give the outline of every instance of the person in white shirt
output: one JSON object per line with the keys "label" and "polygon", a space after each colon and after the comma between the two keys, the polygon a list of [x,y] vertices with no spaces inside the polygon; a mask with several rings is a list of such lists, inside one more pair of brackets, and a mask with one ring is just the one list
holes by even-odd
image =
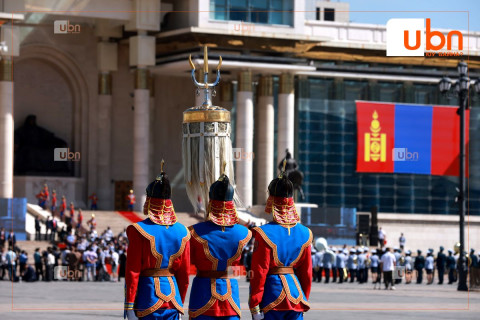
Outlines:
{"label": "person in white shirt", "polygon": [[370,258],[370,265],[372,276],[372,283],[374,284],[374,288],[375,290],[377,286],[377,282],[379,285],[379,290],[381,287],[381,283],[378,281],[376,280],[379,280],[378,275],[379,259],[379,255],[378,257],[376,249],[373,249],[371,253],[372,254]]}
{"label": "person in white shirt", "polygon": [[390,284],[390,290],[395,290],[395,288],[393,282],[393,272],[396,264],[396,260],[394,255],[391,253],[391,249],[387,247],[386,250],[385,254],[381,257],[381,262],[383,274],[384,276],[385,290],[387,290]]}
{"label": "person in white shirt", "polygon": [[106,231],[105,234],[104,238],[107,243],[111,241],[114,236],[113,232],[109,226],[108,226]]}
{"label": "person in white shirt", "polygon": [[406,239],[403,233],[401,233],[401,236],[399,238],[399,245],[401,250],[404,250],[405,245],[406,241]]}
{"label": "person in white shirt", "polygon": [[429,249],[425,261],[425,268],[427,275],[427,284],[432,284],[433,282],[434,261],[433,253],[433,249]]}
{"label": "person in white shirt", "polygon": [[111,259],[112,271],[111,281],[114,282],[118,281],[118,276],[117,271],[119,263],[119,255],[116,251],[112,250],[110,250]]}
{"label": "person in white shirt", "polygon": [[12,247],[9,247],[8,251],[6,254],[6,262],[8,270],[9,276],[10,281],[15,281],[16,275],[16,265],[17,255],[13,249]]}
{"label": "person in white shirt", "polygon": [[317,282],[321,282],[322,278],[323,266],[323,252],[317,251],[317,253],[315,253],[316,261],[316,265],[313,266],[315,271],[316,271],[317,277],[316,275]]}
{"label": "person in white shirt", "polygon": [[380,226],[378,233],[378,241],[380,248],[383,248],[385,244],[385,238],[386,234],[382,229]]}
{"label": "person in white shirt", "polygon": [[47,281],[49,281],[53,280],[54,272],[55,261],[55,257],[53,253],[53,251],[51,247],[48,247],[47,250],[48,253],[47,258],[46,271],[46,275]]}

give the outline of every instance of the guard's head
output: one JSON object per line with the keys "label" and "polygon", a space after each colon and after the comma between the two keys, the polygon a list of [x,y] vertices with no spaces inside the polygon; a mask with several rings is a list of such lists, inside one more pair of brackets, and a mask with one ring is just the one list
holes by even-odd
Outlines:
{"label": "guard's head", "polygon": [[164,172],[162,171],[156,178],[156,179],[147,186],[146,191],[147,197],[159,199],[170,199],[171,197],[171,189],[169,180],[168,175]]}
{"label": "guard's head", "polygon": [[268,191],[270,196],[286,198],[290,198],[294,196],[293,195],[294,188],[292,183],[288,178],[285,173],[281,173],[279,177],[271,181],[268,187]]}
{"label": "guard's head", "polygon": [[223,174],[219,179],[212,184],[209,190],[209,196],[210,200],[225,201],[232,201],[233,199],[234,194],[234,190],[233,186],[229,183],[229,179],[227,175]]}

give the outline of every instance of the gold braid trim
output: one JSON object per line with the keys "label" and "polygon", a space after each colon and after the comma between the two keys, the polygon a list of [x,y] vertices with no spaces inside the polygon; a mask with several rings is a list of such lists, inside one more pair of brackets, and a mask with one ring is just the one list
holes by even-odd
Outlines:
{"label": "gold braid trim", "polygon": [[204,252],[208,260],[210,260],[212,263],[212,270],[216,271],[218,264],[218,259],[212,256],[209,250],[208,243],[208,241],[200,237],[196,232],[193,227],[194,226],[191,226],[187,229],[189,229],[193,238],[199,242],[203,246]]}
{"label": "gold braid trim", "polygon": [[239,243],[237,251],[235,255],[229,259],[227,261],[227,268],[233,264],[241,254],[243,250],[243,247],[249,242],[252,237],[252,233],[249,229],[247,235],[243,240],[239,241]]}
{"label": "gold braid trim", "polygon": [[228,301],[232,307],[239,316],[240,318],[241,316],[241,311],[239,307],[237,305],[233,299],[233,298],[231,295],[228,299]]}
{"label": "gold braid trim", "polygon": [[278,305],[285,299],[286,295],[285,291],[283,289],[282,291],[278,298],[274,301],[262,309],[262,312],[266,313],[274,308]]}
{"label": "gold braid trim", "polygon": [[313,235],[311,230],[309,229],[308,228],[309,232],[309,238],[307,242],[302,245],[300,252],[296,259],[290,264],[290,266],[294,266],[296,264],[303,254],[304,250],[309,246],[310,246],[313,240]]}
{"label": "gold braid trim", "polygon": [[185,249],[186,243],[190,240],[191,236],[190,233],[186,227],[184,226],[187,230],[187,235],[184,237],[183,237],[180,249],[174,254],[170,256],[168,268],[171,268],[172,265],[175,260],[182,255]]}
{"label": "gold braid trim", "polygon": [[136,313],[137,317],[141,318],[146,316],[150,314],[159,309],[163,305],[164,301],[160,299],[154,305],[147,309],[142,311],[138,311],[137,309]]}
{"label": "gold braid trim", "polygon": [[211,281],[211,291],[212,297],[213,297],[218,300],[223,302],[229,298],[231,298],[232,294],[230,279],[226,279],[227,285],[227,291],[224,295],[220,295],[216,290],[216,281],[217,279],[212,278]]}
{"label": "gold braid trim", "polygon": [[212,296],[208,302],[202,307],[201,308],[194,311],[189,310],[189,314],[190,318],[195,318],[207,311],[207,310],[211,308],[211,306],[215,303],[216,299]]}
{"label": "gold braid trim", "polygon": [[277,251],[277,247],[268,237],[261,228],[257,227],[255,227],[254,230],[258,232],[265,242],[270,246],[273,251],[273,256],[274,260],[278,267],[279,266],[284,266],[284,264],[279,260]]}
{"label": "gold braid trim", "polygon": [[294,304],[298,304],[303,298],[303,294],[296,279],[296,277],[293,277],[293,279],[299,293],[299,295],[295,300],[291,294],[289,286],[287,281],[285,275],[280,275],[280,280],[281,278],[282,283],[288,299],[289,300]]}
{"label": "gold braid trim", "polygon": [[156,260],[155,268],[160,268],[162,263],[163,255],[157,252],[155,244],[155,237],[150,235],[143,230],[137,223],[133,224],[133,225],[137,231],[141,234],[147,239],[149,240],[152,255],[156,258],[157,262]]}

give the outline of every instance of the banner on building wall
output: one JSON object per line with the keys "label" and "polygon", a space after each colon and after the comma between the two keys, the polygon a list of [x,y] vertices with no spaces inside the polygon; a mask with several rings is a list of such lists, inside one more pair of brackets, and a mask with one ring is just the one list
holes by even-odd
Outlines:
{"label": "banner on building wall", "polygon": [[[357,121],[357,172],[396,173],[405,173],[459,176],[459,116],[457,112],[458,107],[452,106],[436,106],[360,101],[356,101]],[[469,110],[466,114],[466,140],[468,152],[469,134],[468,136]]]}

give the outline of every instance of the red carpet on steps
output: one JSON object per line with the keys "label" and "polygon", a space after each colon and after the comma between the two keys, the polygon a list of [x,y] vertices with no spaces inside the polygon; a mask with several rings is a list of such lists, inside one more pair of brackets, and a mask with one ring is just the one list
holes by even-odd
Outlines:
{"label": "red carpet on steps", "polygon": [[133,223],[134,223],[144,220],[140,218],[133,212],[127,211],[116,211],[117,213],[121,215],[128,220]]}

